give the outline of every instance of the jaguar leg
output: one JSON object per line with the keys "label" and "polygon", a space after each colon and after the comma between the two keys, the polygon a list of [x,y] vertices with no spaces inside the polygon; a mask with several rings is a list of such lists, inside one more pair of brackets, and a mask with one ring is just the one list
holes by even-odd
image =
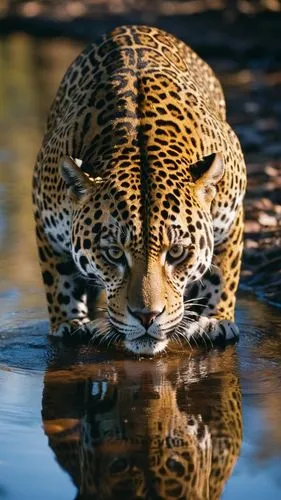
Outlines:
{"label": "jaguar leg", "polygon": [[205,334],[213,341],[217,342],[234,341],[238,339],[239,335],[239,331],[234,322],[234,315],[236,299],[236,293],[239,281],[241,262],[243,247],[243,209],[241,208],[231,228],[230,233],[225,240],[215,247],[214,254],[211,267],[205,275],[203,279],[193,284],[188,293],[186,304],[190,310],[192,319],[192,313],[198,315],[196,320],[191,324],[188,330],[189,335]]}
{"label": "jaguar leg", "polygon": [[58,337],[62,337],[78,333],[80,334],[89,333],[86,326],[89,321],[87,302],[87,292],[86,283],[79,277],[77,269],[70,255],[68,254],[59,254],[50,244],[42,228],[37,224],[37,240],[41,270],[43,280],[45,288],[46,295],[50,320],[50,335]]}

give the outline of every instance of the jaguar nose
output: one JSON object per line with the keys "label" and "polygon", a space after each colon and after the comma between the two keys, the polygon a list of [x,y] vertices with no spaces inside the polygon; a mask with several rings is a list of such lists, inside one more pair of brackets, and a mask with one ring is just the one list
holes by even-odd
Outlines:
{"label": "jaguar nose", "polygon": [[161,311],[157,310],[153,311],[137,310],[132,310],[128,308],[131,315],[139,319],[139,320],[143,326],[147,329],[149,328],[156,318],[164,312],[165,306]]}

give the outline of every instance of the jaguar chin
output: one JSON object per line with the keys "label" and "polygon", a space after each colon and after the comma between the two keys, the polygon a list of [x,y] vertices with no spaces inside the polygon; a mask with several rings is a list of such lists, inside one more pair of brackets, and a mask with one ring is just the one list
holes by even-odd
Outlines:
{"label": "jaguar chin", "polygon": [[165,351],[169,341],[168,339],[162,340],[158,340],[154,338],[147,334],[146,334],[132,341],[125,340],[124,345],[127,350],[135,354],[140,355],[154,355],[159,353]]}

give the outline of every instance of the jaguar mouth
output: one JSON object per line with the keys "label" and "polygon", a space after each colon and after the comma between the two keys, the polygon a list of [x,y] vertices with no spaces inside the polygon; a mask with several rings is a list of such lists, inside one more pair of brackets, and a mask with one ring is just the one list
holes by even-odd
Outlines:
{"label": "jaguar mouth", "polygon": [[159,353],[165,351],[169,341],[167,338],[163,339],[158,339],[146,333],[146,334],[140,336],[136,339],[132,340],[125,340],[124,345],[127,351],[140,355],[154,355]]}
{"label": "jaguar mouth", "polygon": [[129,352],[139,355],[147,355],[151,356],[161,352],[165,351],[170,339],[170,333],[172,330],[171,326],[163,331],[145,331],[144,329],[141,331],[131,331],[127,332],[121,329],[112,318],[105,315],[91,322],[93,331],[92,341],[95,342],[106,345],[108,347],[118,345],[121,350],[125,349]]}

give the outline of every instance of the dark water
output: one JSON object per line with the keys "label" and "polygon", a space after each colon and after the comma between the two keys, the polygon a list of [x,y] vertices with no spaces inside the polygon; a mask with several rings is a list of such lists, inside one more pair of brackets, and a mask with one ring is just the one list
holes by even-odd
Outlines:
{"label": "dark water", "polygon": [[[188,351],[156,359],[138,361],[109,353],[102,353],[90,346],[73,347],[51,342],[47,337],[47,318],[34,241],[30,199],[30,187],[32,167],[42,134],[42,124],[52,96],[66,67],[79,51],[81,47],[67,42],[39,42],[19,35],[1,42],[0,62],[4,77],[0,79],[1,105],[0,128],[0,438],[0,498],[15,500],[49,500],[109,498],[131,499],[136,497],[155,498],[222,499],[280,499],[281,492],[281,312],[243,294],[238,297],[237,321],[241,331],[241,342],[224,350]],[[221,62],[218,66],[235,110],[230,115],[237,121],[237,103],[245,90],[237,72],[237,89],[232,79],[227,87],[228,71]]]}

